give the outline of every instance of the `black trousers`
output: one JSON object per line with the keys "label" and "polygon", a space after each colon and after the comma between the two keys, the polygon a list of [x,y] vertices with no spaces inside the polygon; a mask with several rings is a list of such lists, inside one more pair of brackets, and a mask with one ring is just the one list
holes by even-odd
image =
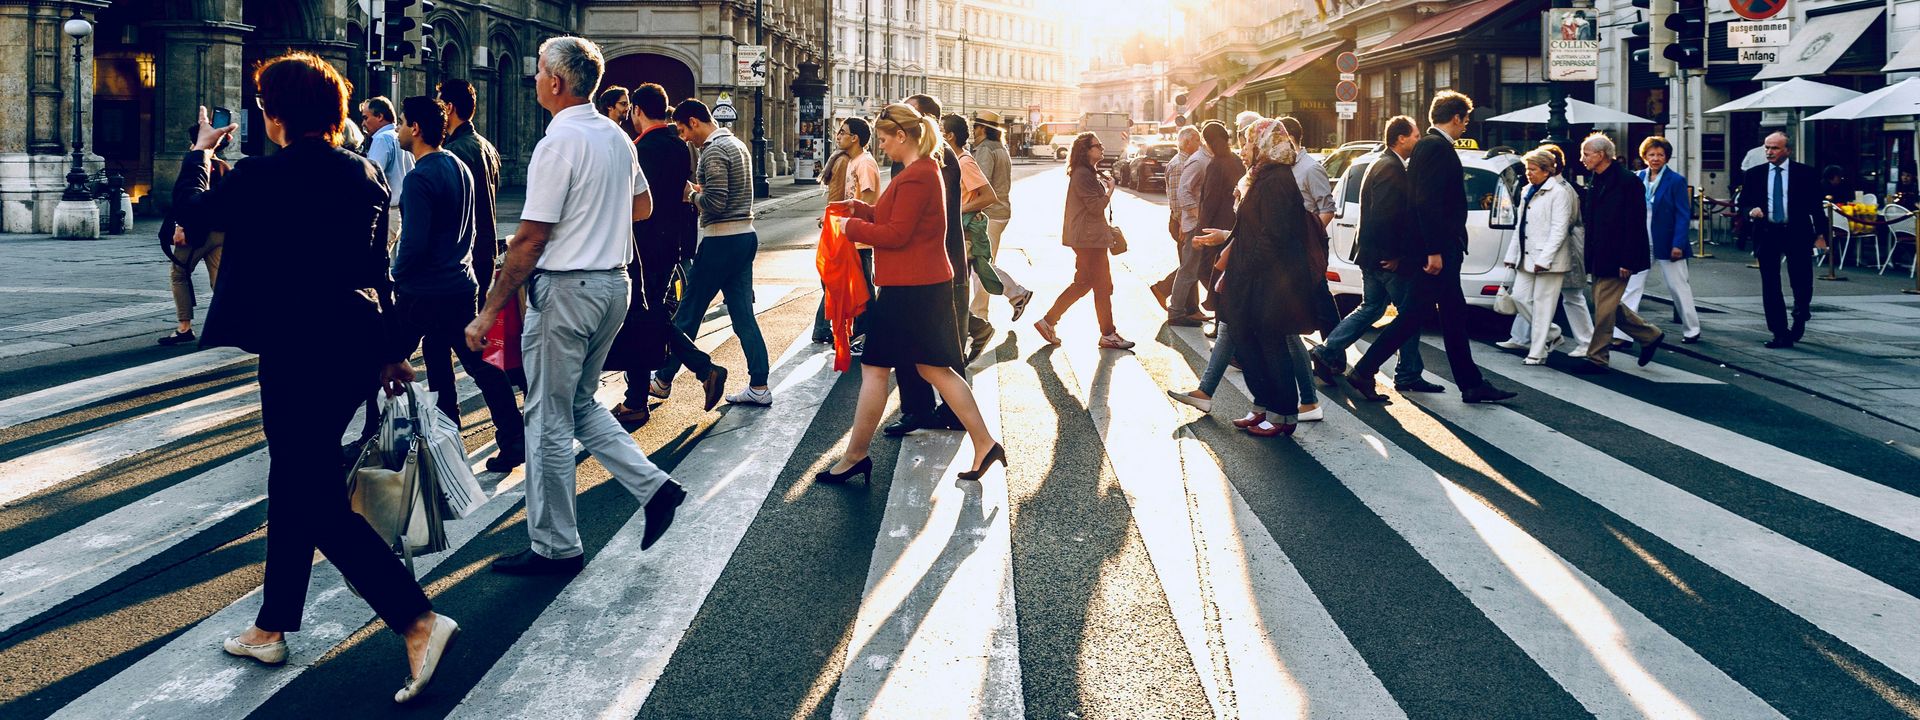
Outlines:
{"label": "black trousers", "polygon": [[[1763,306],[1768,328],[1776,338],[1794,338],[1798,329],[1802,331],[1810,316],[1810,306],[1813,286],[1812,257],[1813,239],[1806,237],[1794,237],[1787,226],[1751,219],[1755,226],[1755,256],[1760,265]],[[1790,324],[1781,288],[1780,267],[1784,258],[1794,301]]]}
{"label": "black trousers", "polygon": [[418,616],[431,609],[431,603],[404,564],[363,518],[351,511],[344,484],[345,470],[338,443],[358,403],[378,385],[378,362],[371,360],[344,360],[311,350],[262,352],[258,365],[263,427],[269,450],[267,555],[262,605],[255,623],[263,631],[282,632],[299,631],[314,552],[317,548],[344,576],[394,632],[404,632]]}
{"label": "black trousers", "polygon": [[1376,374],[1385,361],[1410,341],[1416,341],[1420,332],[1430,321],[1437,320],[1443,333],[1444,345],[1456,386],[1463,391],[1478,387],[1486,381],[1472,358],[1468,336],[1469,310],[1461,290],[1458,263],[1453,260],[1437,275],[1428,275],[1419,268],[1401,276],[1413,280],[1409,302],[1375,340],[1351,371],[1357,377],[1368,378]]}
{"label": "black trousers", "polygon": [[525,429],[513,389],[504,372],[483,360],[480,353],[469,349],[465,341],[465,330],[475,317],[476,310],[464,294],[447,296],[396,294],[395,312],[403,336],[398,340],[410,347],[425,340],[427,349],[424,354],[429,389],[436,393],[436,405],[440,411],[460,424],[457,387],[451,361],[456,357],[480,390],[496,427],[496,439],[503,455],[517,455],[525,452]]}
{"label": "black trousers", "polygon": [[1246,383],[1256,405],[1273,415],[1297,415],[1300,397],[1295,374],[1294,340],[1283,335],[1261,330],[1245,333],[1238,332],[1236,323],[1233,338],[1235,357],[1240,361]]}
{"label": "black trousers", "polygon": [[[679,262],[681,248],[662,242],[641,242],[638,246],[638,272],[629,266],[629,276],[639,294],[629,302],[643,303],[645,322],[656,328],[665,339],[669,353],[678,358],[679,362],[698,376],[705,377],[713,367],[710,355],[699,349],[690,336],[672,327],[672,316],[664,302],[670,290],[672,271]],[[648,385],[644,372],[635,382],[635,374],[629,373],[623,404],[631,408],[644,407],[648,402]]]}

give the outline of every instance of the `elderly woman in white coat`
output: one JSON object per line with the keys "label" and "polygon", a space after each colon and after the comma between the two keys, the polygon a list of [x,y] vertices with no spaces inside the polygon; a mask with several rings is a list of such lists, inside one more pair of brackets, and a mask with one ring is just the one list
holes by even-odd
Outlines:
{"label": "elderly woman in white coat", "polygon": [[1557,157],[1549,151],[1537,149],[1523,157],[1529,184],[1522,193],[1520,216],[1504,260],[1507,266],[1515,269],[1515,279],[1510,292],[1518,309],[1518,315],[1530,328],[1525,364],[1542,365],[1561,338],[1553,319],[1567,275],[1574,267],[1575,247],[1571,237],[1578,222],[1578,199],[1572,187],[1559,175]]}

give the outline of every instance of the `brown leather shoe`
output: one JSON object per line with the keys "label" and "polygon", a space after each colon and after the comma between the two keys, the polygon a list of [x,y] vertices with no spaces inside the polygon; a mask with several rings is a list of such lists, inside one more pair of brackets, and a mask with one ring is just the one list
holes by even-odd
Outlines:
{"label": "brown leather shoe", "polygon": [[706,378],[702,381],[704,392],[704,411],[712,411],[723,397],[728,372],[726,368],[716,364],[711,369]]}
{"label": "brown leather shoe", "polygon": [[644,426],[650,419],[650,410],[643,404],[637,407],[630,407],[622,403],[613,407],[611,411],[615,419],[623,425],[638,426]]}

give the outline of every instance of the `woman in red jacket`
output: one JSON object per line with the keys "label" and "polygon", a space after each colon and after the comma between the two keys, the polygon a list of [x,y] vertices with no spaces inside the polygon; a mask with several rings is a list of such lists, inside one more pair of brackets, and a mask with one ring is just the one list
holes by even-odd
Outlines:
{"label": "woman in red jacket", "polygon": [[951,285],[954,271],[946,256],[945,196],[939,170],[939,132],[934,122],[907,104],[888,105],[874,124],[882,151],[903,167],[872,206],[858,200],[841,201],[851,218],[841,218],[848,240],[874,248],[874,278],[877,294],[866,310],[867,334],[859,399],[845,454],[832,468],[815,476],[818,483],[844,483],[856,474],[870,481],[869,446],[885,406],[889,370],[915,371],[938,390],[966,428],[974,447],[975,468],[957,475],[961,480],[977,480],[994,461],[1005,465],[1005,453],[989,432],[965,379],[951,369],[962,364],[956,320],[952,312]]}

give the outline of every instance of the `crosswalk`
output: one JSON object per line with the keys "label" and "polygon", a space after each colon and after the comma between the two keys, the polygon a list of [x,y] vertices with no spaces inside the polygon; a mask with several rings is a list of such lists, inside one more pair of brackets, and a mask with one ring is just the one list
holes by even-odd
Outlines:
{"label": "crosswalk", "polygon": [[[220,654],[218,641],[248,625],[259,604],[266,466],[248,355],[209,350],[0,400],[0,718],[204,718],[424,715],[467,718],[708,717],[955,718],[1088,717],[1343,718],[1629,718],[1912,717],[1920,712],[1920,476],[1901,453],[1719,380],[1709,366],[1670,364],[1593,378],[1520,365],[1518,357],[1476,344],[1475,357],[1497,383],[1523,391],[1509,406],[1465,406],[1454,395],[1397,394],[1384,406],[1323,394],[1326,417],[1288,439],[1256,440],[1225,425],[1249,406],[1243,377],[1230,371],[1212,418],[1167,401],[1163,391],[1194,384],[1210,347],[1199,330],[1161,327],[1144,283],[1154,259],[1130,256],[1116,268],[1115,314],[1136,353],[1098,350],[1089,306],[1068,313],[1054,348],[1013,327],[972,368],[976,397],[1011,461],[976,484],[955,481],[975,460],[961,434],[927,433],[875,443],[872,487],[811,483],[840,453],[859,379],[832,371],[831,350],[807,340],[817,292],[796,283],[758,287],[756,309],[774,350],[774,406],[698,412],[688,382],[634,437],[691,492],[671,533],[643,554],[637,504],[582,455],[580,508],[590,562],[573,578],[505,578],[486,571],[490,559],[525,547],[522,474],[481,474],[491,500],[449,527],[451,550],[420,558],[415,569],[436,605],[467,628],[425,698],[399,709],[387,697],[403,676],[398,643],[320,557],[288,665],[266,668]],[[1065,284],[1063,252],[1041,235],[1024,243],[1018,275],[1046,296]],[[459,387],[475,470],[494,449],[477,391],[463,377]],[[730,328],[717,316],[699,342],[725,364],[741,362]],[[1438,347],[1428,347],[1430,380],[1447,384]],[[609,374],[599,398],[611,405],[625,388]],[[230,449],[213,458],[193,454],[212,442]]]}

